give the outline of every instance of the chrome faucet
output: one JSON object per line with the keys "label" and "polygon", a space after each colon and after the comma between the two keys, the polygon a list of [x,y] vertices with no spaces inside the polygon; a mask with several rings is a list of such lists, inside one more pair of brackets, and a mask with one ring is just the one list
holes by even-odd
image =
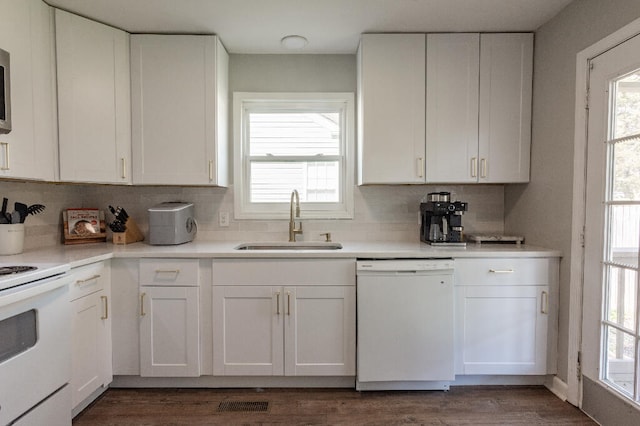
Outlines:
{"label": "chrome faucet", "polygon": [[299,223],[299,227],[296,228],[296,224],[294,218],[294,198],[295,200],[295,217],[300,217],[300,213],[299,196],[298,191],[294,189],[291,194],[290,207],[289,235],[289,242],[296,242],[296,234],[302,234],[302,223]]}

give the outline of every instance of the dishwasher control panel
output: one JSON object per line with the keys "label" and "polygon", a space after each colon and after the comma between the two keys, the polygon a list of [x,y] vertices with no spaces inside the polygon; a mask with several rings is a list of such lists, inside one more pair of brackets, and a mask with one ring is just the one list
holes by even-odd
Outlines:
{"label": "dishwasher control panel", "polygon": [[389,259],[387,260],[361,260],[357,262],[357,271],[360,272],[366,271],[379,272],[426,271],[440,271],[453,270],[454,266],[454,259]]}

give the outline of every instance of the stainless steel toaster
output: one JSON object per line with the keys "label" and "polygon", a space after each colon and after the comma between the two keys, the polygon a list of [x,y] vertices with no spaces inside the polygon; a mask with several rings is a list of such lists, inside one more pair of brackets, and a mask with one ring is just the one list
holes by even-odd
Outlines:
{"label": "stainless steel toaster", "polygon": [[165,202],[152,207],[148,209],[149,215],[149,243],[153,245],[171,245],[182,244],[193,240],[197,232],[197,225],[194,215],[194,205],[191,203],[179,202]]}

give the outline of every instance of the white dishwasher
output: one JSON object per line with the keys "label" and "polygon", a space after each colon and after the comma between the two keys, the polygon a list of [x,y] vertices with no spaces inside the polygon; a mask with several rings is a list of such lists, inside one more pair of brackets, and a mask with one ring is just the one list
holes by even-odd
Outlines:
{"label": "white dishwasher", "polygon": [[453,259],[419,259],[397,260],[362,260],[357,262],[357,342],[358,360],[356,389],[363,390],[448,390],[450,381],[454,380],[454,332]]}

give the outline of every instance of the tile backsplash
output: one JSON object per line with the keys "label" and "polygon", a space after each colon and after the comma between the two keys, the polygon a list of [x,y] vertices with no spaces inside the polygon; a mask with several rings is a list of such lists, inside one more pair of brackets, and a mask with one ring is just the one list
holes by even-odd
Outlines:
{"label": "tile backsplash", "polygon": [[[233,215],[233,188],[131,186],[54,184],[27,182],[0,181],[0,197],[8,197],[11,209],[15,200],[29,204],[44,204],[47,208],[42,214],[27,217],[25,249],[61,244],[62,224],[61,211],[71,207],[97,207],[105,210],[107,221],[113,220],[106,206],[123,206],[136,221],[143,232],[148,235],[148,207],[166,201],[187,201],[194,202],[199,229],[197,239],[205,241],[285,241],[288,237],[288,220],[234,220]],[[386,186],[370,186],[354,187],[355,217],[351,220],[306,220],[303,225],[304,233],[301,240],[322,240],[321,233],[331,232],[333,241],[419,241],[418,211],[421,200],[431,191],[450,191],[453,199],[469,202],[469,210],[462,219],[466,232],[504,232],[504,187],[500,185],[402,185]],[[221,211],[229,212],[230,222],[229,227],[219,227],[217,213]]]}

